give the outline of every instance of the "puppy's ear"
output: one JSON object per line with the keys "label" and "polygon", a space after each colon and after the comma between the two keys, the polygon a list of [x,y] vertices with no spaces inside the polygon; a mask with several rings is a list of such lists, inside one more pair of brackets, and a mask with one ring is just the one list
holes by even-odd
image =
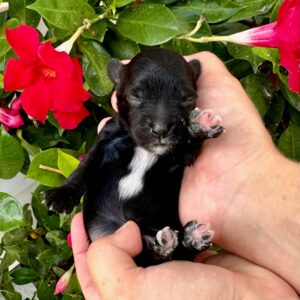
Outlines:
{"label": "puppy's ear", "polygon": [[108,66],[108,74],[113,83],[114,83],[116,91],[117,90],[119,90],[124,77],[124,66],[121,62],[116,59],[113,59],[109,61]]}
{"label": "puppy's ear", "polygon": [[197,60],[192,60],[187,63],[190,65],[190,66],[193,72],[195,80],[197,80],[200,74],[201,68],[200,62]]}

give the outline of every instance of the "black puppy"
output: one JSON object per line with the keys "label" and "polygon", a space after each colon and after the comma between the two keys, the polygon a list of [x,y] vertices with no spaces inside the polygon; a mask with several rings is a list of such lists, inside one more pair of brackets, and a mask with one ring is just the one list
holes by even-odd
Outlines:
{"label": "black puppy", "polygon": [[213,232],[208,225],[200,224],[196,221],[191,221],[183,229],[180,223],[178,213],[178,199],[184,167],[191,164],[202,142],[208,138],[216,137],[223,132],[219,117],[214,115],[210,110],[202,110],[195,108],[196,92],[196,81],[200,73],[200,63],[194,59],[188,63],[180,56],[168,50],[157,48],[138,54],[127,66],[116,60],[109,61],[108,71],[117,91],[118,116],[109,121],[98,136],[96,142],[76,169],[61,187],[47,191],[45,197],[46,204],[54,211],[70,213],[84,194],[83,214],[86,231],[91,241],[114,232],[128,220],[137,222],[143,236],[144,250],[139,259],[139,264],[146,265],[172,258],[187,258],[185,251],[190,248],[202,251],[209,247],[212,239]]}

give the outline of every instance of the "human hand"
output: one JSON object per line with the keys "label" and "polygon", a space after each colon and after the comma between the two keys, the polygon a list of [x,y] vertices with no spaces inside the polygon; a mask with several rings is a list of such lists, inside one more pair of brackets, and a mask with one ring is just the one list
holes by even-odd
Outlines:
{"label": "human hand", "polygon": [[180,198],[180,206],[179,210],[182,224],[186,224],[190,220],[196,219],[200,222],[210,222],[211,226],[215,232],[214,242],[233,253],[246,258],[279,274],[300,291],[300,268],[295,267],[300,260],[299,242],[297,236],[299,236],[300,204],[299,200],[300,188],[300,166],[282,157],[276,149],[255,108],[238,81],[227,70],[222,62],[214,55],[208,52],[203,52],[187,57],[187,60],[198,59],[202,67],[202,72],[198,80],[198,105],[201,109],[210,108],[223,118],[222,124],[227,131],[216,139],[205,141],[198,157],[193,165],[186,169],[183,179]]}
{"label": "human hand", "polygon": [[203,253],[195,260],[199,262],[173,261],[146,268],[137,267],[132,258],[141,252],[142,246],[141,236],[137,225],[132,222],[128,222],[118,231],[114,234],[100,239],[94,242],[89,246],[83,224],[82,214],[80,213],[74,217],[71,228],[73,251],[78,278],[86,300],[92,300],[103,299],[107,300],[128,299],[132,300],[139,299],[147,300],[154,299],[177,299],[202,300],[219,299],[226,300],[283,299],[287,300],[299,299],[291,287],[273,273],[239,257],[229,254],[213,255],[206,259],[205,264],[199,263],[203,258]]}

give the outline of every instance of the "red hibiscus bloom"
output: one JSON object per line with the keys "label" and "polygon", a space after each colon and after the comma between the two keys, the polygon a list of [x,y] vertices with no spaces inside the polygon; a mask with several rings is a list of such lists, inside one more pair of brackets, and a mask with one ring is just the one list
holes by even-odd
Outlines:
{"label": "red hibiscus bloom", "polygon": [[281,64],[289,71],[289,88],[294,91],[300,94],[300,0],[285,0],[279,9],[278,17],[276,22],[248,30],[229,36],[227,40],[235,43],[254,46],[269,47],[278,48],[280,52],[280,56]]}
{"label": "red hibiscus bloom", "polygon": [[21,103],[20,99],[15,99],[12,103],[10,108],[2,107],[0,107],[0,122],[4,127],[5,130],[8,131],[8,127],[14,128],[18,128],[22,125],[24,124],[20,114],[21,104]]}
{"label": "red hibiscus bloom", "polygon": [[82,103],[90,98],[92,95],[83,89],[82,73],[82,69],[77,59],[69,57],[67,53],[63,52],[59,52],[54,49],[50,42],[40,43],[38,32],[32,27],[22,24],[19,28],[6,30],[6,37],[8,42],[11,46],[18,56],[18,59],[11,58],[7,64],[4,76],[4,87],[6,91],[23,90],[20,99],[23,107],[26,113],[40,122],[44,123],[48,112],[52,111],[62,128],[67,129],[74,129],[89,113]]}

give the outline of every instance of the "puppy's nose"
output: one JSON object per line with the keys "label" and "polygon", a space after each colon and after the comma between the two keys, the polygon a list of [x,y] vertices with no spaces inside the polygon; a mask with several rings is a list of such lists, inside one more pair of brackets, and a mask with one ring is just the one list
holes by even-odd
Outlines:
{"label": "puppy's nose", "polygon": [[163,137],[167,135],[169,131],[169,127],[168,125],[161,122],[156,122],[158,123],[155,123],[151,126],[151,130],[154,136],[159,137]]}

